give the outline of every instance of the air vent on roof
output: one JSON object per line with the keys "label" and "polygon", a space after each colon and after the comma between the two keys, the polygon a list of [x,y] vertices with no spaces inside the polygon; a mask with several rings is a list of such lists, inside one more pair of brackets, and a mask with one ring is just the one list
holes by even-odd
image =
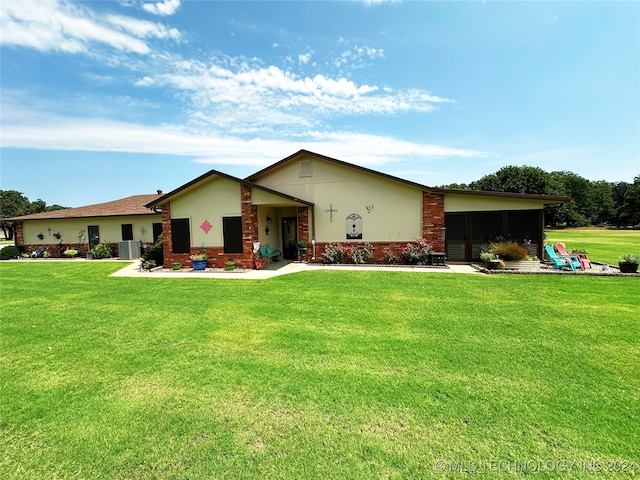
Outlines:
{"label": "air vent on roof", "polygon": [[310,177],[311,175],[311,162],[310,160],[300,161],[300,177]]}

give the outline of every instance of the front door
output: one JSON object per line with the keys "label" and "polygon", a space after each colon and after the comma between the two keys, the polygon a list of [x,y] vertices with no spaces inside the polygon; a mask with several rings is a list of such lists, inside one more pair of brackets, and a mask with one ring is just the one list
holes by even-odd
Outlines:
{"label": "front door", "polygon": [[88,230],[89,249],[90,249],[100,244],[99,226],[95,225],[89,225],[88,228],[87,232]]}
{"label": "front door", "polygon": [[282,217],[282,235],[283,243],[282,248],[284,259],[296,260],[298,256],[297,251],[297,217]]}

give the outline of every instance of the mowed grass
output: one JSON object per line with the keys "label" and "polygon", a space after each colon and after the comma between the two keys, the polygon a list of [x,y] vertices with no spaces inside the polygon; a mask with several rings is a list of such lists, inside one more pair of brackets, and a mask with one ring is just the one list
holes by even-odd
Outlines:
{"label": "mowed grass", "polygon": [[586,250],[590,259],[596,261],[613,265],[617,265],[618,261],[618,257],[626,253],[633,253],[640,254],[640,230],[618,230],[590,227],[583,228],[572,228],[556,230],[547,230],[547,241],[553,245],[560,242],[564,243],[568,251],[582,249]]}
{"label": "mowed grass", "polygon": [[[285,479],[468,478],[470,468],[478,478],[511,478],[516,472],[506,465],[490,467],[497,460],[520,462],[539,478],[596,478],[583,465],[626,466],[621,476],[637,477],[640,470],[640,283],[637,278],[558,276],[470,275],[426,273],[318,271],[278,277],[267,281],[117,278],[107,276],[123,265],[115,263],[23,261],[0,263],[1,286],[0,441],[0,478],[165,479]],[[549,471],[557,461],[576,462],[570,471]]]}

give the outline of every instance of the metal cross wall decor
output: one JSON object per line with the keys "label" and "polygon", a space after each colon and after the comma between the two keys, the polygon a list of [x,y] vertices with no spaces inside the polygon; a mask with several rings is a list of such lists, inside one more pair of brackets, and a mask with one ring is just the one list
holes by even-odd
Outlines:
{"label": "metal cross wall decor", "polygon": [[338,211],[337,209],[333,209],[333,205],[331,203],[329,209],[325,209],[325,213],[329,213],[330,215],[330,222],[334,221],[333,220],[333,213]]}

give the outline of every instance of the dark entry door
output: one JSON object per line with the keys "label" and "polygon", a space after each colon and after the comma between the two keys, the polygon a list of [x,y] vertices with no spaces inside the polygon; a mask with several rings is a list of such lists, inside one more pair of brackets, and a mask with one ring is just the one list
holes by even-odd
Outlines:
{"label": "dark entry door", "polygon": [[90,249],[100,244],[99,226],[95,225],[89,225],[87,231],[88,231],[89,249]]}
{"label": "dark entry door", "polygon": [[282,217],[282,239],[283,243],[282,248],[284,259],[297,260],[297,248],[296,244],[297,240],[297,217]]}

